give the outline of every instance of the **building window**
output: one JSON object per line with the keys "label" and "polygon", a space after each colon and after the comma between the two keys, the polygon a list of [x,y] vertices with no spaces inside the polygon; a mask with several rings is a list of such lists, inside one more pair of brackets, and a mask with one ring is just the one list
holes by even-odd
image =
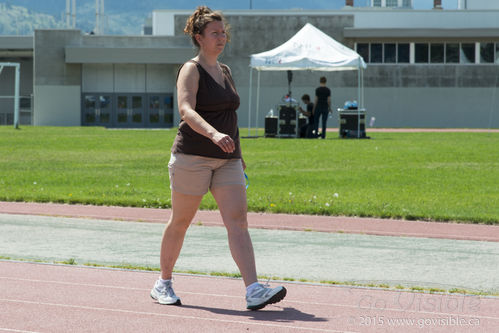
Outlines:
{"label": "building window", "polygon": [[460,53],[460,62],[466,64],[471,64],[475,63],[475,44],[473,43],[463,43],[461,44]]}
{"label": "building window", "polygon": [[385,44],[384,45],[384,63],[396,63],[396,58],[397,60],[396,53],[396,44],[394,43],[387,43]]}
{"label": "building window", "polygon": [[[412,7],[413,0],[371,0],[370,2],[372,7],[383,7],[400,8],[398,7],[407,8],[412,8],[413,6]],[[369,0],[365,2],[369,3]]]}
{"label": "building window", "polygon": [[96,106],[96,97],[94,96],[85,96],[84,101],[84,106],[87,108],[95,108]]}
{"label": "building window", "polygon": [[403,0],[403,7],[405,7],[412,8],[412,0]]}
{"label": "building window", "polygon": [[481,43],[480,46],[480,63],[494,63],[494,43]]}
{"label": "building window", "polygon": [[360,43],[356,44],[356,49],[358,53],[368,63],[380,64],[411,63],[411,58],[415,64],[499,64],[499,43],[488,42],[484,43],[413,43],[414,48],[411,47],[411,43],[381,43]]}
{"label": "building window", "polygon": [[132,108],[142,108],[142,96],[133,96],[132,99]]}
{"label": "building window", "polygon": [[382,55],[383,48],[383,44],[379,43],[374,43],[370,45],[370,62],[373,63],[382,63],[383,61],[383,53]]}
{"label": "building window", "polygon": [[361,44],[357,44],[357,53],[363,58],[365,62],[369,62],[370,57],[369,56],[369,44],[365,43],[359,43]]}
{"label": "building window", "polygon": [[127,97],[125,96],[118,96],[117,103],[119,109],[127,109]]}
{"label": "building window", "polygon": [[424,43],[416,43],[415,46],[415,63],[428,63],[429,61],[429,51],[428,44]]}
{"label": "building window", "polygon": [[434,44],[432,43],[430,47],[430,63],[444,63],[444,53],[445,55],[444,48],[444,44]]}
{"label": "building window", "polygon": [[445,55],[446,59],[445,63],[459,63],[459,44],[457,43],[447,43],[446,46]]}
{"label": "building window", "polygon": [[410,61],[410,44],[408,43],[400,43],[402,44],[398,44],[397,50],[398,48],[397,61],[399,63],[409,63]]}
{"label": "building window", "polygon": [[366,62],[371,63],[410,63],[410,47],[409,43],[375,43],[371,44],[367,43],[357,43],[356,46],[356,51]]}

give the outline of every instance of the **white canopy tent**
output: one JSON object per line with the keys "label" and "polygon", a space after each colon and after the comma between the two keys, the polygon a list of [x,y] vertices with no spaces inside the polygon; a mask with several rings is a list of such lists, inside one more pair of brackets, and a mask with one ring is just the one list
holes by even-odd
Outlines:
{"label": "white canopy tent", "polygon": [[269,51],[251,55],[250,68],[248,127],[248,135],[250,135],[251,121],[252,87],[252,81],[253,69],[258,70],[255,120],[256,128],[258,128],[259,98],[260,88],[260,71],[267,71],[308,70],[313,71],[327,71],[358,70],[358,91],[359,111],[364,108],[363,99],[363,70],[367,68],[366,64],[360,55],[335,40],[321,31],[308,22],[303,28],[296,33],[293,37],[283,44]]}

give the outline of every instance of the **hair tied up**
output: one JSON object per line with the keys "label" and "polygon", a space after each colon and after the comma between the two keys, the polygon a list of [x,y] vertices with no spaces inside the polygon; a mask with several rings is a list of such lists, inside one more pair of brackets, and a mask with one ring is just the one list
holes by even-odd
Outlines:
{"label": "hair tied up", "polygon": [[228,33],[229,27],[221,13],[213,10],[206,6],[198,6],[192,15],[187,19],[186,24],[184,29],[184,33],[190,36],[195,46],[198,47],[200,46],[195,37],[198,34],[202,34],[208,23],[215,21],[220,21],[224,23],[227,36],[227,41],[231,41]]}

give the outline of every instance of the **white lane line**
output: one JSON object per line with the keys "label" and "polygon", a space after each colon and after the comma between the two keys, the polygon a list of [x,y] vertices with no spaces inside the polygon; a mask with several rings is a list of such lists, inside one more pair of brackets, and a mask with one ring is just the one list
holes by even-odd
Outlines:
{"label": "white lane line", "polygon": [[312,328],[295,326],[263,323],[257,323],[246,321],[242,321],[222,319],[207,318],[203,317],[180,315],[160,313],[127,310],[121,309],[116,309],[97,307],[77,305],[73,305],[56,303],[38,302],[21,300],[0,298],[0,302],[5,302],[27,304],[44,306],[48,306],[68,308],[85,310],[100,311],[113,312],[129,314],[153,316],[198,320],[245,325],[249,325],[269,327],[284,328],[299,330],[326,332],[333,332],[338,333],[342,332],[347,333],[357,333],[359,332],[347,331],[340,331],[329,329]]}
{"label": "white lane line", "polygon": [[[464,317],[476,318],[494,320],[499,320],[499,317],[486,316],[475,314],[460,314],[447,312],[429,311],[415,310],[399,308],[385,307],[382,309],[364,307],[358,304],[354,305],[345,304],[329,303],[304,301],[300,301],[287,298],[283,302],[298,304],[335,307],[356,309],[364,311],[390,311],[404,313],[426,314],[431,315],[453,316],[457,315]],[[5,277],[0,277],[0,279],[19,281],[66,285],[82,287],[105,288],[112,289],[131,290],[145,292],[149,292],[149,289],[128,287],[116,286],[110,285],[90,284],[70,282],[46,280]],[[228,295],[224,294],[215,294],[177,290],[178,293],[208,297],[241,298],[241,296]]]}
{"label": "white lane line", "polygon": [[[83,287],[103,288],[112,289],[142,291],[150,291],[150,289],[130,287],[117,286],[111,285],[91,284],[60,281],[47,280],[33,279],[17,278],[9,277],[1,277],[0,275],[0,279],[28,282],[42,283],[55,284]],[[239,299],[243,296],[239,296],[220,294],[198,293],[194,292],[182,291],[181,289],[177,289],[182,293],[187,294],[208,296],[219,297],[237,298]]]}
{"label": "white lane line", "polygon": [[17,278],[11,277],[1,277],[0,275],[0,279],[19,281],[28,282],[45,283],[52,284],[56,284],[76,286],[90,287],[107,288],[115,289],[132,290],[136,290],[140,291],[149,290],[147,289],[141,288],[127,287],[108,285],[93,284],[79,283],[63,281],[46,280],[36,279]]}
{"label": "white lane line", "polygon": [[7,332],[25,333],[41,333],[39,332],[31,331],[19,330],[15,329],[5,328],[0,327],[0,331]]}

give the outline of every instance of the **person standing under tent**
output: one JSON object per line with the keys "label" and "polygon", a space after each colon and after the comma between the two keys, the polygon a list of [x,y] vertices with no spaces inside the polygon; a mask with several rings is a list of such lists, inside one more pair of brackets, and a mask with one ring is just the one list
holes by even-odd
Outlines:
{"label": "person standing under tent", "polygon": [[320,135],[321,139],[325,139],[326,135],[327,124],[328,116],[331,111],[331,93],[330,89],[326,85],[327,80],[324,76],[320,78],[320,86],[316,89],[316,93],[313,112],[314,119],[315,123],[314,130],[316,135],[318,135],[319,120],[322,119],[322,131]]}
{"label": "person standing under tent", "polygon": [[303,126],[304,127],[300,129],[300,137],[309,138],[314,138],[317,136],[314,136],[313,132],[315,124],[313,114],[313,110],[314,104],[310,102],[310,97],[307,93],[302,96],[302,101],[305,105],[306,106],[306,110],[302,109],[300,105],[298,108],[299,113],[300,112],[308,118],[307,124]]}
{"label": "person standing under tent", "polygon": [[286,295],[286,289],[281,286],[270,288],[258,283],[252,242],[248,231],[246,190],[244,172],[245,164],[241,154],[236,112],[240,102],[229,67],[217,61],[218,57],[222,52],[229,37],[227,31],[228,27],[222,14],[214,11],[205,6],[199,6],[187,20],[184,32],[190,36],[198,51],[198,55],[185,63],[179,70],[177,80],[178,107],[181,118],[177,135],[172,146],[169,170],[172,204],[172,212],[163,234],[160,256],[161,274],[151,291],[150,296],[161,304],[173,305],[181,305],[181,301],[172,288],[172,271],[181,250],[186,232],[205,194],[210,190],[217,203],[227,232],[231,254],[239,269],[246,288],[247,309],[258,310],[269,304],[281,301]]}

